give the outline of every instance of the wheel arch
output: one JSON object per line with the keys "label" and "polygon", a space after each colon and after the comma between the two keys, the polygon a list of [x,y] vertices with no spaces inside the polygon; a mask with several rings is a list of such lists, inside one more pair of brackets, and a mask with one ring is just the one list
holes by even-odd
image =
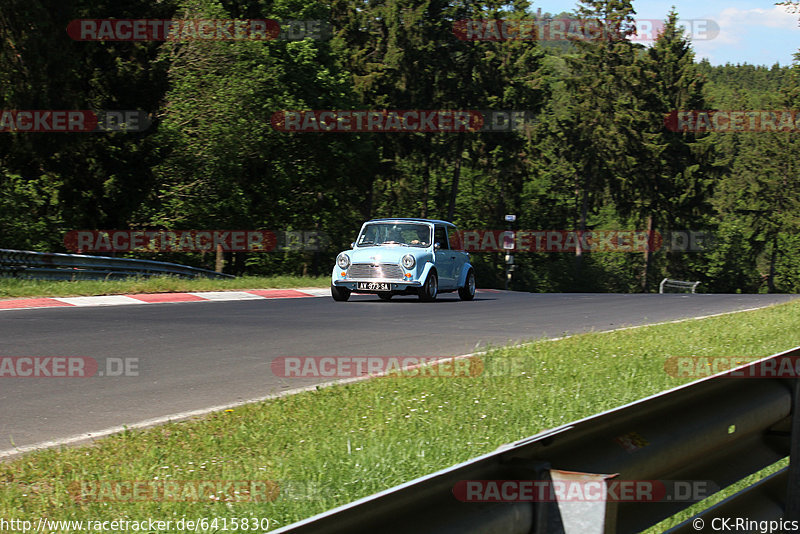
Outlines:
{"label": "wheel arch", "polygon": [[423,285],[430,272],[432,271],[436,274],[438,279],[438,270],[433,262],[428,261],[424,267],[419,279],[419,280]]}
{"label": "wheel arch", "polygon": [[472,270],[474,274],[474,269],[470,262],[466,262],[462,268],[461,272],[458,278],[457,284],[456,284],[458,288],[463,288],[466,283],[467,276],[470,270]]}

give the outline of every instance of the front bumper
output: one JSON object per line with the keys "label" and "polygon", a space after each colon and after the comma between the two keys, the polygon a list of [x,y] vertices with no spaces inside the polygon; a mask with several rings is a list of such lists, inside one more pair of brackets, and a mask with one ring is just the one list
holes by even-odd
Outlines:
{"label": "front bumper", "polygon": [[367,279],[358,279],[336,280],[332,281],[333,285],[337,287],[344,287],[354,292],[373,293],[380,292],[376,290],[356,289],[359,282],[374,283],[386,283],[390,285],[391,291],[404,291],[410,288],[418,288],[422,287],[422,283],[419,281],[405,281],[394,279],[382,279],[371,278]]}

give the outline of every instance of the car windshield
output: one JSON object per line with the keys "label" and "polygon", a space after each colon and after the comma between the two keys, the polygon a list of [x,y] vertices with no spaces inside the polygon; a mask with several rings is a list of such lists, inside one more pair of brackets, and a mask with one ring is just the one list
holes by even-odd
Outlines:
{"label": "car windshield", "polygon": [[374,223],[366,225],[357,240],[357,246],[396,245],[400,245],[416,247],[428,247],[430,244],[430,227],[424,224],[410,223]]}

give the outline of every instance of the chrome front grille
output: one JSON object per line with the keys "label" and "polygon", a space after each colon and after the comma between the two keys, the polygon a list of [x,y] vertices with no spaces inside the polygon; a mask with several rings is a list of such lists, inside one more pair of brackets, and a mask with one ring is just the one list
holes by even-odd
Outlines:
{"label": "chrome front grille", "polygon": [[376,266],[369,263],[353,263],[348,270],[348,277],[355,279],[403,279],[403,270],[401,266],[397,264],[381,263]]}

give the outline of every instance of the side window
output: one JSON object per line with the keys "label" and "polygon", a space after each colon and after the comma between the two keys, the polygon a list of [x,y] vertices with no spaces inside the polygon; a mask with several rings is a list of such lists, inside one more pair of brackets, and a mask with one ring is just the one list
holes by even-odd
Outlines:
{"label": "side window", "polygon": [[436,226],[434,233],[434,242],[440,244],[440,248],[443,250],[449,249],[449,243],[446,228],[441,226]]}

